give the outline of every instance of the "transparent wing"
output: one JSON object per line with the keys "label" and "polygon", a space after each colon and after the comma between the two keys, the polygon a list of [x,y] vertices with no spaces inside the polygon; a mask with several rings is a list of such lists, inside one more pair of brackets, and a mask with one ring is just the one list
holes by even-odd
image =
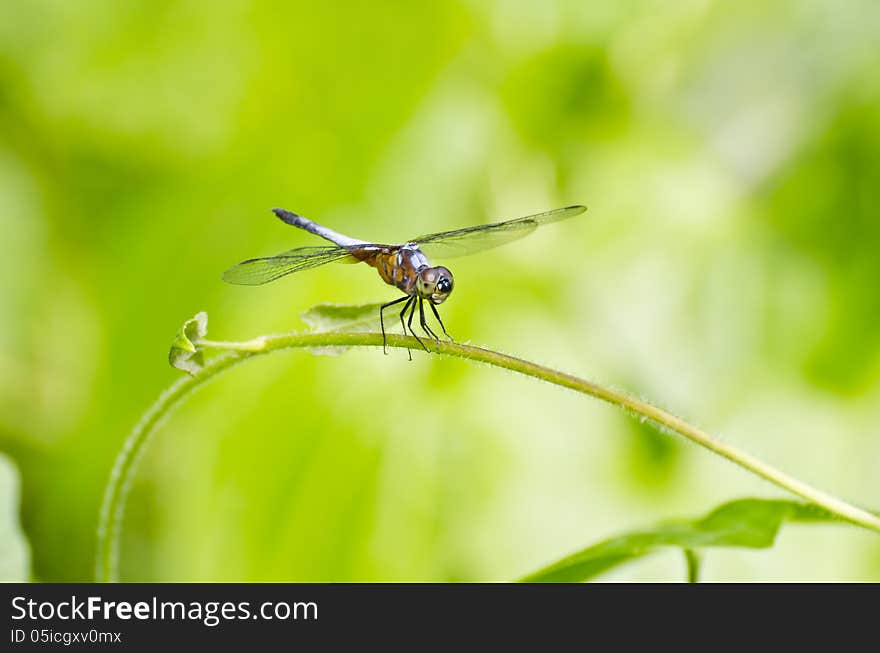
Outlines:
{"label": "transparent wing", "polygon": [[570,218],[587,211],[585,206],[575,205],[501,222],[474,226],[446,232],[431,234],[412,239],[427,256],[444,257],[462,256],[489,249],[508,243],[528,235],[541,225]]}
{"label": "transparent wing", "polygon": [[356,262],[351,249],[339,246],[329,247],[304,247],[293,249],[271,257],[250,259],[242,262],[230,268],[224,272],[222,278],[228,283],[240,285],[259,285],[267,283],[292,273],[312,268],[336,261],[344,261],[348,259],[352,262]]}

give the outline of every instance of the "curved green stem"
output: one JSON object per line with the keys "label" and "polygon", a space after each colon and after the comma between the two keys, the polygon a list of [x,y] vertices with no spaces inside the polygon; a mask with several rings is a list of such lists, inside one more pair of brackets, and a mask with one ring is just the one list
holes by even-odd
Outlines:
{"label": "curved green stem", "polygon": [[[166,415],[191,392],[230,367],[249,358],[281,349],[335,347],[382,347],[382,335],[377,333],[325,332],[264,336],[243,342],[196,341],[196,346],[204,352],[217,351],[222,353],[210,360],[193,376],[183,378],[172,385],[148,411],[127,438],[116,460],[103,500],[98,530],[96,577],[99,581],[116,581],[120,530],[125,505],[135,467],[150,436]],[[724,442],[664,410],[631,396],[534,363],[479,347],[451,342],[424,340],[431,352],[486,363],[558,385],[607,402],[650,420],[733,462],[783,489],[824,508],[844,520],[880,533],[880,518],[803,482]],[[387,346],[418,350],[423,347],[411,336],[387,334]]]}
{"label": "curved green stem", "polygon": [[198,375],[181,377],[161,394],[159,398],[148,410],[127,437],[116,459],[103,497],[97,533],[96,562],[96,580],[106,582],[116,582],[118,578],[119,539],[124,510],[136,467],[151,435],[175,406],[201,385],[245,358],[232,354],[215,357]]}

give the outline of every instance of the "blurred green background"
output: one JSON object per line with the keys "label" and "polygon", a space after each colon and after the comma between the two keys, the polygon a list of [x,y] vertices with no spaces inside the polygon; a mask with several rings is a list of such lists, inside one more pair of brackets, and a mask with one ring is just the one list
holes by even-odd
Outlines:
{"label": "blurred green background", "polygon": [[[662,405],[810,483],[866,506],[880,508],[880,19],[877,2],[544,2],[328,3],[13,1],[0,5],[0,450],[4,451],[3,501],[12,522],[17,509],[30,552],[29,578],[40,581],[90,580],[99,502],[116,452],[139,416],[178,375],[165,360],[174,333],[195,311],[208,311],[212,338],[233,339],[303,328],[298,314],[319,302],[364,303],[396,297],[366,266],[330,266],[258,288],[225,286],[219,274],[238,260],[322,242],[277,221],[268,209],[281,205],[358,238],[395,242],[422,233],[512,217],[573,203],[589,204],[588,214],[480,256],[451,261],[457,288],[442,312],[452,335],[624,389]],[[138,472],[124,526],[121,577],[133,581],[465,581],[513,579],[603,537],[672,517],[694,516],[733,496],[778,496],[777,490],[731,465],[593,400],[494,369],[416,353],[358,350],[336,357],[282,352],[237,368],[196,394],[159,429]],[[880,580],[880,538],[852,527],[792,526],[770,551],[711,552],[703,570],[708,580]],[[614,571],[608,580],[682,579],[685,564],[674,551]],[[21,508],[15,507],[14,468],[20,477]]]}

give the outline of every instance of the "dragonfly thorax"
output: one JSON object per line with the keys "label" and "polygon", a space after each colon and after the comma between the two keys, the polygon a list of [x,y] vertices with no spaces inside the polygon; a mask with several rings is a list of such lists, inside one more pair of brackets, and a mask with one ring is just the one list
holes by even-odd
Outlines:
{"label": "dragonfly thorax", "polygon": [[416,290],[419,297],[430,300],[433,304],[438,305],[444,302],[452,291],[454,283],[453,277],[451,272],[448,268],[441,266],[434,267],[425,267],[419,270],[416,283]]}

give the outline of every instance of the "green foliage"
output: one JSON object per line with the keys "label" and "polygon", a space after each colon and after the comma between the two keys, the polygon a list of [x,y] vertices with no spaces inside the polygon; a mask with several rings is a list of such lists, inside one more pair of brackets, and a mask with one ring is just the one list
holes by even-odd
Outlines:
{"label": "green foliage", "polygon": [[[301,318],[313,332],[346,332],[355,333],[359,332],[378,331],[380,303],[356,305],[330,304],[321,304],[311,307],[301,314]],[[337,355],[345,351],[345,348],[334,347],[312,348],[312,353],[327,355]],[[398,324],[393,321],[387,327],[394,330]]]}
{"label": "green foliage", "polygon": [[203,352],[197,349],[194,343],[206,336],[207,332],[207,313],[201,311],[191,319],[186,321],[179,330],[169,352],[169,363],[174,367],[193,375],[197,373],[204,366]]}
{"label": "green foliage", "polygon": [[[746,0],[734,3],[457,2],[338,5],[334,3],[157,3],[146,21],[142,3],[46,3],[0,1],[0,449],[21,471],[21,526],[32,549],[32,576],[49,582],[91,579],[98,506],[122,439],[161,391],[183,375],[163,362],[180,319],[204,308],[218,337],[291,332],[303,311],[321,302],[352,304],[393,299],[394,295],[367,266],[329,266],[258,288],[229,287],[221,271],[244,259],[322,242],[275,220],[269,208],[283,205],[355,238],[386,242],[579,202],[590,203],[591,219],[548,228],[502,250],[450,261],[457,288],[443,308],[443,320],[458,341],[484,344],[640,394],[802,478],[866,503],[877,503],[880,364],[878,181],[880,142],[880,3],[852,0],[845,12],[832,3]],[[695,495],[709,505],[762,491],[760,482],[568,392],[448,358],[371,347],[331,359],[293,354],[253,362],[207,386],[167,423],[133,478],[120,559],[125,580],[500,580],[619,528],[621,515],[645,521],[691,509]],[[798,531],[798,545],[772,567],[712,564],[712,580],[790,580],[805,568],[816,580],[880,580],[877,547],[847,528],[820,535]],[[174,360],[198,368],[185,331]],[[636,565],[616,577],[639,578]]]}
{"label": "green foliage", "polygon": [[877,218],[876,189],[880,188],[880,124],[876,106],[856,103],[841,108],[826,128],[813,136],[799,159],[791,164],[765,189],[770,209],[768,227],[801,255],[821,263],[828,272],[827,282],[833,309],[821,326],[821,334],[804,363],[805,373],[824,387],[840,392],[852,393],[869,387],[877,378],[880,350],[880,294],[873,285],[864,283],[867,278],[880,279],[880,258],[877,254],[877,244],[880,240],[880,222]]}
{"label": "green foliage", "polygon": [[381,303],[374,303],[370,304],[351,305],[339,304],[319,304],[310,308],[301,314],[301,319],[315,332],[343,331],[348,332],[356,332],[375,331],[378,325]]}
{"label": "green foliage", "polygon": [[669,522],[648,530],[634,532],[609,539],[566,557],[522,579],[526,582],[578,582],[592,579],[601,574],[633,560],[670,548],[680,548],[686,556],[689,580],[696,580],[699,565],[694,549],[733,547],[760,549],[772,547],[783,522],[830,522],[838,520],[828,512],[811,504],[791,501],[749,498],[732,501],[717,508],[707,515],[694,520]]}

